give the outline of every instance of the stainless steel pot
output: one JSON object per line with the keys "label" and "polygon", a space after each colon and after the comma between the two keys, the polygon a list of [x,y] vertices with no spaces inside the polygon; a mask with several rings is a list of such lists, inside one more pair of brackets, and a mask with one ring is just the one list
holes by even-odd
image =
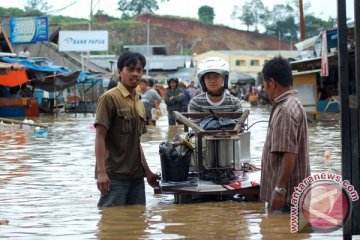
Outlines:
{"label": "stainless steel pot", "polygon": [[235,158],[236,156],[235,151],[238,140],[239,140],[237,135],[221,136],[217,136],[211,135],[209,136],[204,136],[205,146],[205,150],[203,156],[203,164],[206,169],[223,168],[235,168]]}

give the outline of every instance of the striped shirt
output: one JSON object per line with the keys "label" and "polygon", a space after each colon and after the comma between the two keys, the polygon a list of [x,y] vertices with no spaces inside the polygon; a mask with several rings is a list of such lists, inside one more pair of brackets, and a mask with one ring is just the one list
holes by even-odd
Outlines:
{"label": "striped shirt", "polygon": [[237,112],[242,111],[242,107],[239,99],[230,94],[229,94],[225,92],[222,99],[218,102],[216,103],[211,101],[208,96],[206,92],[198,95],[197,95],[191,99],[188,107],[188,111],[191,112],[209,112],[209,109],[216,111],[227,112]]}
{"label": "striped shirt", "polygon": [[271,201],[271,197],[280,175],[282,159],[281,157],[284,152],[292,153],[296,154],[294,168],[286,187],[286,199],[285,203],[290,207],[291,196],[294,191],[294,188],[304,179],[310,175],[309,156],[307,129],[307,121],[306,114],[302,105],[297,96],[297,91],[291,90],[284,93],[275,99],[272,109],[269,122],[266,139],[263,150],[261,169],[261,176],[260,199],[269,202]]}

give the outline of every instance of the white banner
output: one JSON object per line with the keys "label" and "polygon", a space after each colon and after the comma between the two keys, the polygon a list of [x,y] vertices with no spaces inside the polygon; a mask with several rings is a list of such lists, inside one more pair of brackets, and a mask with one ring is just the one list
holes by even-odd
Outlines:
{"label": "white banner", "polygon": [[98,51],[108,51],[108,31],[59,31],[59,51],[73,51],[77,52]]}
{"label": "white banner", "polygon": [[327,34],[325,29],[322,33],[322,43],[321,60],[321,71],[320,76],[326,77],[326,75],[327,77],[329,72],[328,67],[328,56],[327,39]]}

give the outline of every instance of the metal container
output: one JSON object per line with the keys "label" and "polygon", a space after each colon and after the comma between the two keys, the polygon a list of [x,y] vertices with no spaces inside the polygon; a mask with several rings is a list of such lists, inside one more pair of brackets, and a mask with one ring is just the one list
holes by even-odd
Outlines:
{"label": "metal container", "polygon": [[215,161],[217,157],[216,154],[216,146],[215,141],[209,140],[205,140],[205,150],[203,156],[203,164],[206,169],[211,169],[215,167]]}
{"label": "metal container", "polygon": [[206,169],[225,168],[235,168],[235,144],[239,139],[237,135],[210,135],[208,136],[204,136],[205,148],[203,152],[203,164]]}
{"label": "metal container", "polygon": [[217,150],[217,163],[218,167],[223,168],[231,168],[234,157],[234,140],[232,139],[220,139],[222,140],[217,140],[215,141]]}

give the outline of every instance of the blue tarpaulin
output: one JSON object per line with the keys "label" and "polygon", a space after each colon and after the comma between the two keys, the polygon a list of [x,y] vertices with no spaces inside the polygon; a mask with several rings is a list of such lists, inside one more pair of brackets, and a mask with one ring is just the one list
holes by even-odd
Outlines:
{"label": "blue tarpaulin", "polygon": [[35,64],[31,62],[31,57],[30,59],[15,57],[2,57],[1,56],[0,61],[8,63],[18,63],[22,65],[28,70],[38,71],[42,72],[57,73],[67,73],[72,72],[71,69],[68,68],[63,66],[42,66]]}
{"label": "blue tarpaulin", "polygon": [[26,72],[32,86],[49,92],[60,91],[68,87],[75,85],[78,79],[80,72],[78,71],[73,72],[72,70],[66,67],[62,66],[58,66],[54,65],[50,59],[43,57],[26,58],[12,57],[1,57],[0,60],[7,63],[16,63],[20,64],[26,68]]}

